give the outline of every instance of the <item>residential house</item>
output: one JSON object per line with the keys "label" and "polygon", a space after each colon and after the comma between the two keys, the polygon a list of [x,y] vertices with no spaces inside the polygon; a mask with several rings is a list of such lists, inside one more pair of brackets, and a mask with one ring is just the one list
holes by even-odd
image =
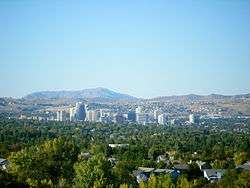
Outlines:
{"label": "residential house", "polygon": [[250,161],[247,162],[242,165],[237,166],[236,169],[237,169],[243,170],[250,171]]}
{"label": "residential house", "polygon": [[204,179],[205,177],[208,181],[213,182],[221,179],[224,173],[225,173],[225,169],[204,169],[203,171],[204,175]]}
{"label": "residential house", "polygon": [[189,167],[187,164],[176,164],[175,166],[174,164],[174,169],[180,172],[180,173],[184,173],[184,172],[188,171]]}
{"label": "residential house", "polygon": [[7,170],[9,163],[10,162],[6,159],[0,158],[0,169],[3,170]]}
{"label": "residential house", "polygon": [[164,164],[169,165],[170,162],[169,161],[166,157],[165,155],[159,155],[156,160],[157,163],[163,162]]}

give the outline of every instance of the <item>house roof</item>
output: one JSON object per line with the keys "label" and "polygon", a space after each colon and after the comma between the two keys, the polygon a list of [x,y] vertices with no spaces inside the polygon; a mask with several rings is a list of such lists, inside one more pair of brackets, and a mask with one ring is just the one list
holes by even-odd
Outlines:
{"label": "house roof", "polygon": [[206,172],[207,176],[209,177],[213,176],[217,176],[218,174],[223,175],[225,171],[225,169],[205,169],[202,171]]}
{"label": "house roof", "polygon": [[250,171],[250,162],[249,161],[245,163],[245,164],[237,166],[236,168],[238,169],[242,169]]}
{"label": "house roof", "polygon": [[150,173],[154,171],[156,169],[152,168],[140,167],[137,169],[140,170],[146,173]]}
{"label": "house roof", "polygon": [[154,172],[157,173],[170,173],[174,171],[175,170],[169,169],[155,169]]}
{"label": "house roof", "polygon": [[139,174],[143,173],[141,170],[135,170],[134,169],[133,174],[136,178]]}
{"label": "house roof", "polygon": [[174,166],[175,169],[182,170],[188,170],[189,166],[188,168],[188,165],[184,164],[178,164]]}
{"label": "house roof", "polygon": [[155,169],[154,172],[157,173],[165,173],[166,171],[166,169]]}
{"label": "house roof", "polygon": [[7,161],[7,159],[0,158],[0,164]]}

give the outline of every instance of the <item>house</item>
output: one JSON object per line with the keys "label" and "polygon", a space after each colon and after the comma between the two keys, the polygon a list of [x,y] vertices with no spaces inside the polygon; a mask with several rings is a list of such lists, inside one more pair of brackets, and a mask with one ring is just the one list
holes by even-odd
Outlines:
{"label": "house", "polygon": [[132,172],[134,173],[132,174],[136,177],[136,181],[139,183],[142,182],[146,182],[148,180],[149,176],[145,175],[141,170],[136,170]]}
{"label": "house", "polygon": [[156,169],[152,172],[156,175],[166,174],[170,174],[175,170],[170,169]]}
{"label": "house", "polygon": [[3,170],[7,170],[9,163],[7,159],[0,158],[0,169]]}
{"label": "house", "polygon": [[168,161],[165,155],[159,155],[156,160],[157,163],[163,162],[164,164],[169,165],[169,159]]}
{"label": "house", "polygon": [[181,164],[181,161],[179,160],[171,160],[170,158],[171,163],[174,164]]}
{"label": "house", "polygon": [[225,172],[225,169],[205,169],[203,170],[204,178],[206,178],[208,181],[213,182],[219,180],[220,180]]}
{"label": "house", "polygon": [[142,182],[143,181],[147,181],[151,174],[155,169],[153,168],[139,167],[138,170],[133,171],[133,175],[135,176],[138,183]]}
{"label": "house", "polygon": [[243,170],[250,171],[250,161],[247,162],[242,165],[237,166],[236,169],[237,169]]}
{"label": "house", "polygon": [[138,170],[141,170],[143,173],[148,174],[152,173],[155,169],[153,168],[142,167],[138,167]]}
{"label": "house", "polygon": [[175,166],[174,164],[174,169],[180,172],[181,173],[188,171],[189,167],[187,164],[176,164]]}
{"label": "house", "polygon": [[156,176],[160,175],[167,174],[171,175],[171,177],[175,178],[179,176],[181,174],[175,170],[169,169],[157,169],[151,168],[139,167],[138,170],[133,171],[133,176],[136,177],[137,182],[139,183],[143,181],[145,182],[146,181],[150,178],[151,175],[156,175]]}

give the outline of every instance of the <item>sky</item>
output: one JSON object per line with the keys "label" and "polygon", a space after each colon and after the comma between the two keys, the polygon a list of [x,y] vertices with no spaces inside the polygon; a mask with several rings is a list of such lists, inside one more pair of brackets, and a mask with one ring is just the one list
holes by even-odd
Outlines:
{"label": "sky", "polygon": [[240,0],[175,1],[159,0],[87,0],[79,1],[75,0],[69,1],[57,0],[53,1],[45,0],[10,0],[0,0],[0,96],[13,97],[21,97],[35,91],[50,90],[76,90],[88,88],[103,87],[138,97],[152,97],[168,95],[199,94],[205,95],[213,93],[230,95],[235,94],[250,93],[250,1]]}

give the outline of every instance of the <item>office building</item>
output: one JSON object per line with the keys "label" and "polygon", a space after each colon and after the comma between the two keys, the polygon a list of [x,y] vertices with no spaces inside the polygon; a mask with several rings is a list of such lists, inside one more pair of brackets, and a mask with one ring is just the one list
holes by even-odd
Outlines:
{"label": "office building", "polygon": [[163,125],[167,125],[168,119],[166,114],[160,114],[158,117],[158,124]]}
{"label": "office building", "polygon": [[156,120],[157,122],[158,118],[158,117],[161,113],[161,111],[157,109],[158,110],[154,110],[154,120]]}
{"label": "office building", "polygon": [[136,122],[139,124],[144,124],[144,125],[148,123],[148,117],[149,119],[148,114],[144,113],[137,113],[136,116]]}
{"label": "office building", "polygon": [[142,108],[139,106],[138,106],[135,111],[136,111],[136,115],[138,113],[142,113]]}
{"label": "office building", "polygon": [[137,121],[136,120],[136,115],[135,111],[129,111],[127,115],[127,117],[128,121],[133,122]]}
{"label": "office building", "polygon": [[124,114],[117,112],[119,113],[114,114],[114,122],[117,123],[124,123],[125,119],[123,115]]}
{"label": "office building", "polygon": [[200,117],[199,116],[194,114],[190,114],[189,117],[189,123],[192,124],[199,124]]}
{"label": "office building", "polygon": [[62,110],[58,111],[57,112],[57,116],[56,120],[59,121],[66,121],[66,112]]}
{"label": "office building", "polygon": [[75,108],[73,107],[71,107],[69,111],[70,111],[70,121],[74,121],[75,119]]}
{"label": "office building", "polygon": [[85,114],[87,114],[86,119],[87,121],[94,122],[98,122],[102,120],[100,120],[101,114],[100,110],[90,110]]}
{"label": "office building", "polygon": [[75,107],[70,108],[70,121],[84,121],[86,117],[86,109],[84,103],[80,102],[78,102]]}

